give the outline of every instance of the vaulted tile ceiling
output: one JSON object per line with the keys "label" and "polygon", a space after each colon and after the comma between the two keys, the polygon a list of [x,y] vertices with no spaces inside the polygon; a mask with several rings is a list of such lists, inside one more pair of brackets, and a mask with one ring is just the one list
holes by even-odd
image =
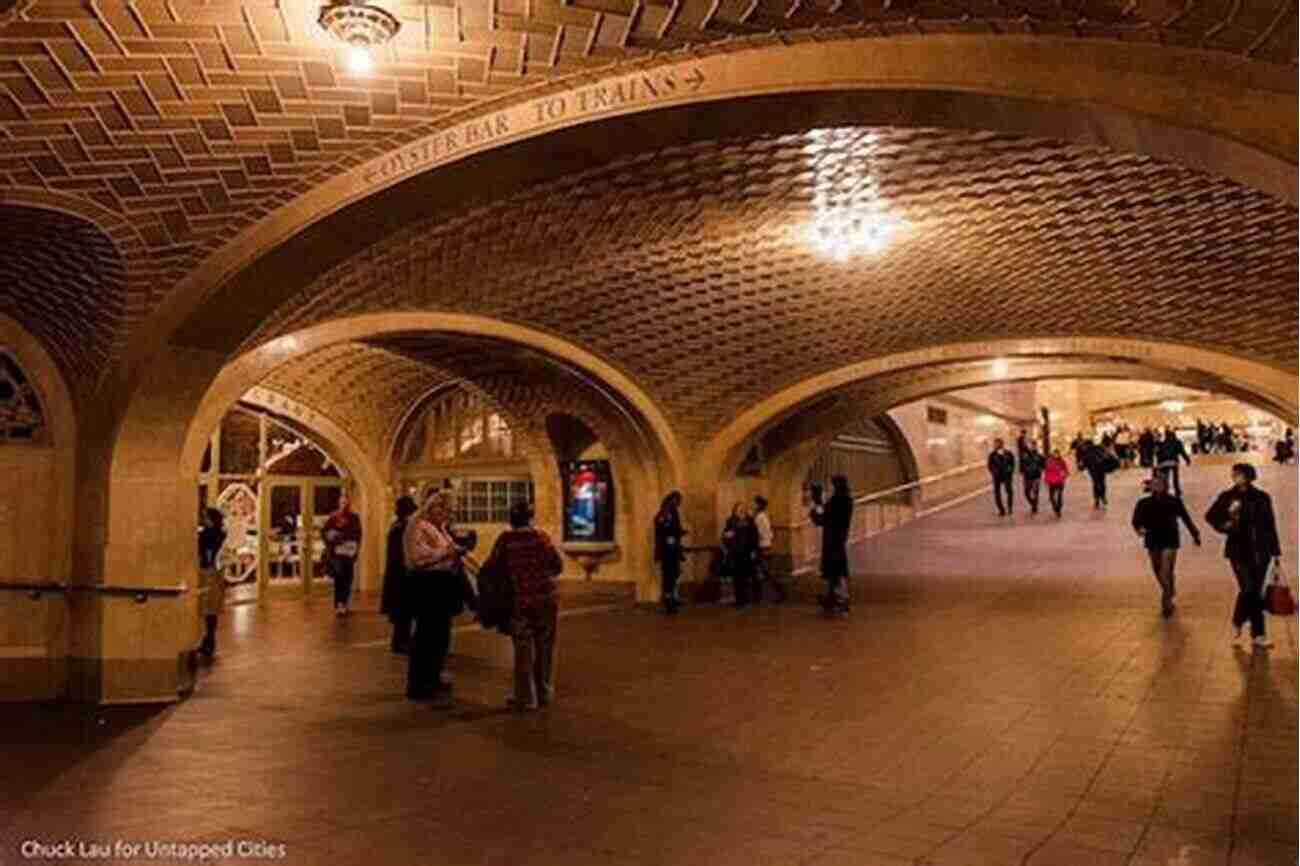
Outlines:
{"label": "vaulted tile ceiling", "polygon": [[[852,128],[795,135],[710,141],[638,155],[512,196],[488,207],[411,226],[328,273],[287,300],[245,347],[339,315],[397,309],[447,309],[503,318],[563,336],[618,364],[655,397],[685,431],[703,434],[778,389],[869,357],[954,342],[1049,335],[1143,337],[1233,352],[1287,369],[1296,362],[1297,211],[1260,192],[1157,160],[1100,148],[995,134],[922,129]],[[841,262],[819,252],[807,234],[820,206],[840,188],[854,189],[902,226],[885,250]]]}
{"label": "vaulted tile ceiling", "polygon": [[[176,279],[241,230],[357,160],[459,110],[570,73],[664,50],[774,31],[844,28],[872,37],[919,33],[1042,34],[1143,41],[1210,49],[1277,64],[1296,64],[1295,0],[1068,0],[648,0],[446,0],[388,5],[404,25],[395,43],[378,53],[374,70],[362,77],[347,72],[341,51],[315,25],[319,6],[306,0],[0,0],[0,190],[23,191],[23,201],[67,210],[80,201],[117,221],[109,231],[124,262],[89,236],[67,255],[42,241],[52,235],[75,239],[32,211],[6,210],[3,273],[17,288],[5,288],[4,307],[48,341],[72,377],[93,379],[129,336],[130,325],[154,307]],[[80,304],[63,304],[55,278],[80,257],[96,267],[93,276],[73,282],[84,297]],[[46,321],[56,307],[68,317]]]}

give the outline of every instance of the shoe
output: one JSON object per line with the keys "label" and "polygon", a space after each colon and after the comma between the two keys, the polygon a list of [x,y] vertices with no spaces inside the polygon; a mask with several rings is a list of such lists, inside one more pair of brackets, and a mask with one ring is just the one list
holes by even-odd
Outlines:
{"label": "shoe", "polygon": [[1252,639],[1252,647],[1256,649],[1267,649],[1274,646],[1273,642],[1265,636],[1257,636]]}
{"label": "shoe", "polygon": [[1234,644],[1239,644],[1249,636],[1243,631],[1243,625],[1237,625],[1232,627],[1232,634],[1230,642]]}
{"label": "shoe", "polygon": [[335,604],[335,615],[340,617],[345,614],[345,610],[344,606],[340,604]]}
{"label": "shoe", "polygon": [[508,708],[521,712],[534,711],[538,709],[540,705],[536,702],[520,702],[513,694],[506,697],[506,704]]}

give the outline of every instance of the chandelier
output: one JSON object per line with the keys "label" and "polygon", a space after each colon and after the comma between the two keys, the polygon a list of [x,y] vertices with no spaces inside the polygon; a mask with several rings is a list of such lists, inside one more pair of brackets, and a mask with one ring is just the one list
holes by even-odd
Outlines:
{"label": "chandelier", "polygon": [[354,72],[366,72],[370,67],[370,49],[386,44],[394,38],[400,29],[400,22],[391,14],[383,9],[360,0],[343,0],[321,7],[317,23],[335,39],[348,47],[348,64]]}
{"label": "chandelier", "polygon": [[813,215],[806,227],[806,236],[811,245],[824,255],[841,262],[858,255],[874,256],[884,251],[903,227],[905,222],[889,213],[870,170],[877,138],[871,131],[849,128],[814,130],[808,134],[803,152],[812,175]]}

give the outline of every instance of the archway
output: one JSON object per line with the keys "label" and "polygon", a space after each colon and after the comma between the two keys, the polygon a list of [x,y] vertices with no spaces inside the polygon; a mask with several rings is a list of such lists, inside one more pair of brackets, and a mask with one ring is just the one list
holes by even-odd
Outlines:
{"label": "archway", "polygon": [[1012,340],[973,344],[954,344],[874,359],[805,381],[751,408],[722,430],[702,452],[700,465],[719,465],[724,476],[738,464],[755,436],[786,422],[787,435],[803,440],[834,424],[847,412],[863,411],[852,401],[826,399],[858,391],[879,411],[925,395],[996,382],[1049,378],[1120,378],[1166,382],[1226,393],[1294,422],[1298,412],[1294,374],[1236,356],[1185,346],[1150,341],[1101,338],[1045,338],[1038,340]]}
{"label": "archway", "polygon": [[72,396],[54,359],[41,342],[14,319],[0,313],[0,621],[0,699],[48,700],[66,696],[66,658],[77,637],[69,633],[67,596],[59,592],[40,592],[40,587],[67,583],[72,578],[71,565],[77,422]]}

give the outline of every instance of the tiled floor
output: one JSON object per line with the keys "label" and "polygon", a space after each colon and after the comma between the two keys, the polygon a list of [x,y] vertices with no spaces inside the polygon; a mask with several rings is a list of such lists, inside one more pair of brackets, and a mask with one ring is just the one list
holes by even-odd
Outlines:
{"label": "tiled floor", "polygon": [[[1297,862],[1297,662],[1295,621],[1271,621],[1278,646],[1268,654],[1233,650],[1225,623],[1233,592],[1217,542],[1183,551],[1181,609],[1171,622],[1159,619],[1152,580],[1127,523],[1138,479],[1121,476],[1108,515],[1094,515],[1076,484],[1065,521],[1043,516],[1000,522],[979,499],[877,540],[861,552],[857,605],[849,621],[824,620],[805,605],[691,609],[672,621],[644,609],[592,613],[563,620],[559,702],[545,712],[520,717],[501,710],[509,652],[504,640],[476,631],[456,635],[457,701],[449,710],[409,704],[402,697],[403,664],[378,645],[383,625],[371,614],[336,623],[327,604],[276,603],[227,618],[224,652],[191,701],[159,711],[119,709],[85,716],[73,709],[4,707],[0,712],[0,864],[22,863],[20,840],[273,840],[291,864],[501,864],[631,864],[873,866],[1291,866]],[[1280,507],[1290,564],[1295,565],[1295,471],[1267,470],[1262,481]],[[1187,499],[1199,517],[1226,469],[1194,469]]]}

